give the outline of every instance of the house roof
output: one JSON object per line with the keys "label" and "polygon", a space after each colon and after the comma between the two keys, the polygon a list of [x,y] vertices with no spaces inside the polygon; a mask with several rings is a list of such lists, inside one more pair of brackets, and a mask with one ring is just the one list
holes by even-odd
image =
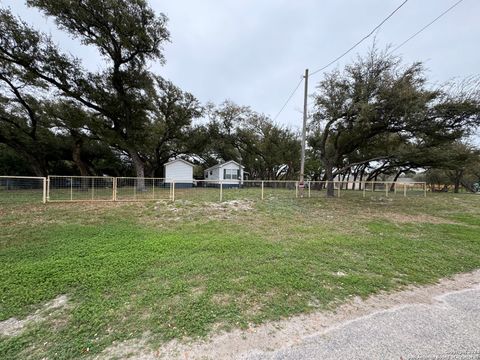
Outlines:
{"label": "house roof", "polygon": [[178,158],[173,160],[172,160],[164,164],[164,166],[166,166],[179,161],[184,163],[193,167],[195,165],[185,160]]}
{"label": "house roof", "polygon": [[220,164],[215,165],[204,170],[207,171],[208,171],[212,169],[223,167],[224,165],[232,163],[237,165],[242,168],[244,168],[244,166],[235,161],[231,160]]}

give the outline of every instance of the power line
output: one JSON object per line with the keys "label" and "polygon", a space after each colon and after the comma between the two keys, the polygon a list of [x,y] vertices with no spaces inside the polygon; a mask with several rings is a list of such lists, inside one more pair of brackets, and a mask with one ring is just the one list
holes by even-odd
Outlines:
{"label": "power line", "polygon": [[[339,56],[324,66],[310,73],[309,77],[327,68],[339,60],[353,50],[364,41],[367,39],[387,21],[399,10],[409,1],[406,0],[401,4],[393,11],[368,34]],[[392,50],[391,53],[396,51],[429,27],[465,0],[459,0],[454,4],[439,15],[434,19],[412,35]],[[303,76],[285,102],[280,110],[276,115],[273,120],[275,121],[285,108],[293,97],[303,81]]]}
{"label": "power line", "polygon": [[302,77],[288,98],[285,102],[282,107],[273,119],[274,122],[283,111],[294,95],[300,86],[303,81],[303,75]]}
{"label": "power line", "polygon": [[[368,38],[378,29],[410,0],[403,0],[405,1],[401,4],[393,11],[380,23],[368,34],[342,54],[326,65],[321,68],[314,71],[309,75],[311,76],[323,70],[331,65],[346,55]],[[302,78],[295,87],[286,101],[278,112],[273,119],[275,121],[278,117],[283,111],[290,101],[300,86],[303,81],[303,75]]]}
{"label": "power line", "polygon": [[429,23],[423,27],[403,42],[392,50],[390,53],[394,52],[411,40],[422,32],[450,11],[462,2],[465,0],[459,0],[454,4],[442,13]]}
{"label": "power line", "polygon": [[373,28],[371,32],[365,36],[346,51],[336,58],[324,66],[312,72],[311,72],[310,76],[314,75],[319,72],[322,71],[330,66],[339,60],[353,50],[364,41],[367,39],[389,19],[409,1],[407,0],[406,0],[401,4],[393,11],[381,22],[374,28]]}

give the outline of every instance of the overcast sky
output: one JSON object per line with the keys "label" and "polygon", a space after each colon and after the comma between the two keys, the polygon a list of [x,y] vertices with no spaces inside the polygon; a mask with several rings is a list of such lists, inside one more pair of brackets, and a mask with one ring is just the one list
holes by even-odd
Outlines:
{"label": "overcast sky", "polygon": [[[165,45],[166,66],[153,65],[153,70],[196,96],[202,102],[211,101],[219,103],[228,98],[239,104],[251,106],[256,111],[275,116],[299,80],[306,67],[314,71],[338,56],[365,35],[399,5],[403,0],[212,0],[149,0],[154,11],[165,13],[169,17],[168,27],[171,33],[171,43]],[[464,0],[460,5],[399,50],[406,62],[425,61],[431,82],[443,82],[457,77],[461,78],[479,73],[480,53],[478,45],[480,38],[480,0]],[[376,41],[380,47],[399,44],[458,0],[410,0],[377,32]],[[27,8],[22,0],[0,0],[3,6],[8,6],[25,20],[43,31],[50,32],[62,48],[83,59],[89,69],[99,69],[101,62],[95,50],[81,47],[78,42],[57,30],[53,22],[46,19],[35,10]],[[276,121],[293,128],[300,128],[303,90],[299,90]],[[363,54],[373,43],[368,40],[336,65],[341,66],[350,61],[358,53]],[[310,94],[322,75],[318,74],[310,79]]]}

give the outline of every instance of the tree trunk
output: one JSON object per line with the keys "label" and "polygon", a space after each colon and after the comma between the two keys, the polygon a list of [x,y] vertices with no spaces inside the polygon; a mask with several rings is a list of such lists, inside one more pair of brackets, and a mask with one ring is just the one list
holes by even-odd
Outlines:
{"label": "tree trunk", "polygon": [[[356,182],[359,172],[358,168],[356,168],[353,173],[353,179],[352,190],[356,190]],[[360,188],[359,190],[361,190]]]}
{"label": "tree trunk", "polygon": [[327,192],[326,196],[329,197],[334,197],[334,186],[333,179],[334,181],[333,170],[333,166],[329,165],[327,165],[326,167],[325,165],[326,179],[328,182],[327,188]]}
{"label": "tree trunk", "polygon": [[366,168],[366,166],[363,166],[360,171],[359,188],[359,190],[363,190],[362,183]]}
{"label": "tree trunk", "polygon": [[145,184],[145,166],[144,162],[140,157],[136,151],[130,151],[130,155],[132,159],[135,168],[136,174],[136,187],[137,191],[146,191]]}
{"label": "tree trunk", "polygon": [[88,181],[85,177],[89,175],[88,173],[88,169],[81,157],[81,152],[83,144],[83,140],[81,139],[77,139],[74,143],[72,151],[72,158],[80,173],[81,178],[82,176],[81,183],[81,189],[83,190],[87,190],[88,186]]}
{"label": "tree trunk", "polygon": [[395,176],[392,183],[390,188],[390,192],[393,192],[395,189],[395,185],[400,175],[405,171],[407,171],[402,169],[398,171]]}
{"label": "tree trunk", "polygon": [[454,193],[459,193],[460,186],[461,184],[461,180],[463,173],[463,171],[457,171],[455,172],[454,187]]}
{"label": "tree trunk", "polygon": [[460,181],[457,179],[455,179],[454,189],[454,193],[459,193],[460,185]]}

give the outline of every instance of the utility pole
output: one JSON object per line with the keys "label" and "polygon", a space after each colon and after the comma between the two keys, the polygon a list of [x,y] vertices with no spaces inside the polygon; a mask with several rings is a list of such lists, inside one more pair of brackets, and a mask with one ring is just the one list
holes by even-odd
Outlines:
{"label": "utility pole", "polygon": [[303,197],[304,193],[305,182],[304,181],[305,159],[306,136],[307,116],[307,110],[308,88],[308,78],[309,70],[306,68],[304,78],[304,98],[303,121],[302,135],[301,146],[301,155],[300,174],[299,183],[300,193],[300,197]]}

